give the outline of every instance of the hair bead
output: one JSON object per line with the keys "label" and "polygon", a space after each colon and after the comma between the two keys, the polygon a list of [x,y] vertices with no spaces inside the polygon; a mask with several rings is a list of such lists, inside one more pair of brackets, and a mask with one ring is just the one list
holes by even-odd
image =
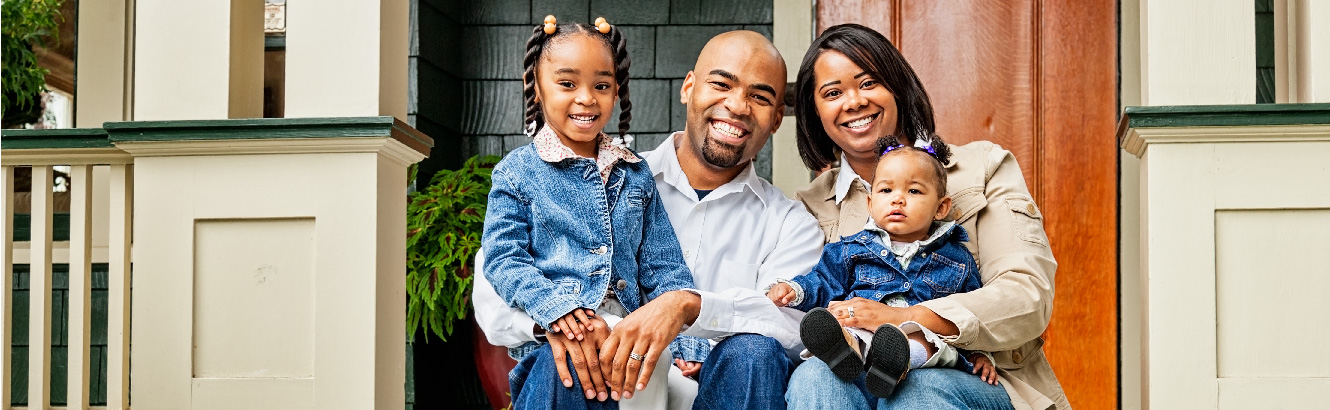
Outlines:
{"label": "hair bead", "polygon": [[603,34],[607,34],[610,32],[611,28],[610,24],[602,17],[599,17],[596,22],[596,30]]}
{"label": "hair bead", "polygon": [[553,35],[557,28],[557,19],[552,15],[547,15],[544,20],[544,26],[543,31],[548,35]]}

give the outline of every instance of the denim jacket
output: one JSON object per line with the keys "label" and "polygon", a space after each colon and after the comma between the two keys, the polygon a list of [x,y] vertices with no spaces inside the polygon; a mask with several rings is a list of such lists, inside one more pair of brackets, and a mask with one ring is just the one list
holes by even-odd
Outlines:
{"label": "denim jacket", "polygon": [[594,158],[566,159],[552,164],[541,159],[532,143],[511,152],[494,167],[482,240],[485,253],[484,273],[499,295],[512,306],[524,310],[539,324],[549,330],[555,320],[577,308],[598,308],[612,284],[617,297],[629,313],[667,291],[692,288],[692,279],[646,163],[619,161],[603,184]]}
{"label": "denim jacket", "polygon": [[864,231],[844,237],[840,241],[827,244],[824,248],[821,259],[811,272],[794,278],[791,282],[803,297],[790,307],[805,311],[826,306],[831,300],[847,300],[857,296],[879,302],[889,295],[902,294],[910,305],[956,293],[968,292],[982,287],[975,259],[961,242],[968,241],[968,236],[960,224],[953,224],[931,242],[919,249],[919,253],[909,260],[909,267],[903,267],[891,251],[877,239],[877,234]]}

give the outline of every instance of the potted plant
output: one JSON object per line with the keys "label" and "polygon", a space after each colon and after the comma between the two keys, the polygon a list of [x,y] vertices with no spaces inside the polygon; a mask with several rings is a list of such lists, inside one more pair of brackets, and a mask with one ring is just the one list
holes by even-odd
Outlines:
{"label": "potted plant", "polygon": [[[469,159],[457,170],[441,170],[432,177],[428,186],[411,194],[408,201],[407,224],[407,320],[408,340],[413,342],[416,404],[427,405],[432,394],[454,403],[461,397],[479,396],[482,386],[490,404],[497,407],[508,402],[506,375],[514,364],[506,355],[506,349],[489,345],[473,324],[457,326],[458,322],[466,319],[471,307],[470,295],[474,271],[473,264],[480,245],[492,169],[499,160],[498,156],[477,156]],[[431,334],[445,343],[456,329],[462,333],[459,343],[449,343],[427,349],[414,341],[417,334],[422,335],[428,344]],[[455,390],[450,392],[438,392],[439,388]],[[483,404],[486,398],[474,397]],[[490,379],[483,383],[477,377]]]}

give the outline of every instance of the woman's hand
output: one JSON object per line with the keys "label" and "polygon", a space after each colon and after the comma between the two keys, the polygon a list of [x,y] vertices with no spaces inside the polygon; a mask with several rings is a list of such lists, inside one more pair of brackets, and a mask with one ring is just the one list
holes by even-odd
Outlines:
{"label": "woman's hand", "polygon": [[[858,297],[845,301],[834,301],[830,302],[827,309],[835,315],[842,326],[873,330],[885,323],[896,325],[909,321],[914,321],[940,335],[947,336],[953,336],[959,334],[959,330],[954,323],[938,315],[930,309],[918,305],[905,308],[899,308],[888,306],[882,303]],[[850,315],[851,310],[854,314]]]}
{"label": "woman's hand", "polygon": [[693,293],[680,290],[665,293],[630,314],[617,324],[601,347],[599,359],[602,364],[610,364],[608,368],[602,366],[602,375],[607,378],[606,383],[613,399],[631,398],[634,391],[644,390],[650,378],[660,355],[668,351],[669,344],[680,332],[685,322],[690,324],[696,319],[700,309],[700,297]]}

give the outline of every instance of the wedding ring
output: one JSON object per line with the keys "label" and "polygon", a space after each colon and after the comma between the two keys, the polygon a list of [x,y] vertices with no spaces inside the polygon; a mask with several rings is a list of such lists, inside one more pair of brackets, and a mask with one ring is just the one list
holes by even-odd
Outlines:
{"label": "wedding ring", "polygon": [[854,307],[853,306],[849,306],[847,309],[848,313],[848,317],[852,318],[855,317]]}
{"label": "wedding ring", "polygon": [[643,361],[645,357],[641,355],[636,353],[630,352],[629,358],[633,360]]}

